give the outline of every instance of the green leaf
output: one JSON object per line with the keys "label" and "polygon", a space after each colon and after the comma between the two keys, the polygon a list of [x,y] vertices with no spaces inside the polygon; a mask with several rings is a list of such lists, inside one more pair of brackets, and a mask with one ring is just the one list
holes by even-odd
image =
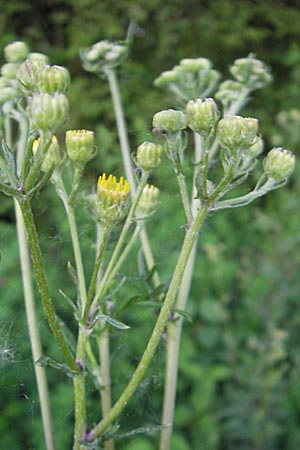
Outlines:
{"label": "green leaf", "polygon": [[49,357],[43,356],[38,359],[35,363],[36,364],[43,367],[48,366],[52,367],[59,370],[63,371],[68,377],[73,378],[78,375],[78,372],[73,371],[70,367],[65,364],[58,363],[58,362],[51,358]]}
{"label": "green leaf", "polygon": [[100,314],[96,316],[94,320],[96,321],[96,320],[100,319],[105,321],[115,328],[122,330],[127,329],[131,328],[130,327],[123,323],[109,316],[102,314]]}
{"label": "green leaf", "polygon": [[3,153],[6,163],[8,171],[16,178],[17,176],[16,169],[16,165],[15,158],[12,152],[8,146],[3,140],[2,143],[2,147]]}

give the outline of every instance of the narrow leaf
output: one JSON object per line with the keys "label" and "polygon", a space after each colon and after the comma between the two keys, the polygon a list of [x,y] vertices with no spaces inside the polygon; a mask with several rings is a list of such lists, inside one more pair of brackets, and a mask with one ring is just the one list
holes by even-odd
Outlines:
{"label": "narrow leaf", "polygon": [[50,357],[42,356],[36,361],[34,362],[38,365],[43,366],[41,367],[49,366],[62,371],[69,377],[74,378],[77,374],[78,376],[78,372],[73,371],[70,367],[65,364],[58,363],[58,362],[51,358]]}
{"label": "narrow leaf", "polygon": [[115,328],[123,330],[125,329],[129,329],[130,327],[123,323],[109,316],[102,314],[100,314],[96,316],[95,319],[96,320],[100,319],[105,321]]}

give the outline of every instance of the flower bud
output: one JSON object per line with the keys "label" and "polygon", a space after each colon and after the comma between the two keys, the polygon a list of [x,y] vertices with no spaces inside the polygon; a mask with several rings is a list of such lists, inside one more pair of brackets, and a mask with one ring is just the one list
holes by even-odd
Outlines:
{"label": "flower bud", "polygon": [[15,79],[18,67],[18,64],[14,63],[7,63],[1,66],[1,75],[9,79]]}
{"label": "flower bud", "polygon": [[130,183],[121,176],[119,181],[117,181],[115,176],[109,175],[107,179],[105,172],[103,175],[98,178],[97,191],[96,209],[100,221],[112,225],[118,222],[124,218],[128,210],[130,195]]}
{"label": "flower bud", "polygon": [[180,79],[180,74],[175,70],[170,70],[162,72],[160,76],[154,80],[154,85],[158,87],[162,88],[172,83],[175,83],[179,81]]}
{"label": "flower bud", "polygon": [[36,52],[31,52],[27,55],[27,59],[31,61],[38,61],[46,65],[47,64],[49,64],[49,57],[46,55],[42,53]]}
{"label": "flower bud", "polygon": [[63,67],[54,65],[54,66],[46,65],[42,67],[38,71],[36,75],[36,84],[39,92],[46,92],[50,94],[57,92],[62,93],[68,93],[70,86],[70,77],[69,73],[67,69]]}
{"label": "flower bud", "polygon": [[[56,136],[52,136],[51,143],[46,153],[41,169],[42,171],[47,172],[53,165],[56,169],[57,168],[61,165],[62,161],[61,153],[60,151],[60,147]],[[35,155],[38,150],[40,143],[40,139],[38,138],[33,142],[32,151],[34,155]]]}
{"label": "flower bud", "polygon": [[75,164],[79,164],[81,165],[87,163],[95,154],[94,135],[93,131],[83,130],[68,130],[66,133],[66,142],[67,154],[70,160]]}
{"label": "flower bud", "polygon": [[218,91],[215,95],[215,98],[220,101],[221,101],[224,106],[227,107],[232,103],[236,102],[239,98],[244,87],[243,84],[233,80],[227,80],[220,84]]}
{"label": "flower bud", "polygon": [[26,43],[21,41],[16,41],[9,44],[4,47],[4,53],[6,61],[10,63],[18,63],[23,62],[26,58],[29,51],[29,49]]}
{"label": "flower bud", "polygon": [[263,152],[264,148],[264,144],[263,139],[259,136],[257,136],[254,141],[252,145],[247,149],[247,156],[248,156],[253,159],[256,158]]}
{"label": "flower bud", "polygon": [[295,158],[294,154],[290,151],[279,147],[275,147],[269,151],[264,161],[264,170],[267,176],[275,180],[282,180],[287,178],[293,173],[295,166]]}
{"label": "flower bud", "polygon": [[31,123],[32,127],[42,130],[46,130],[55,131],[65,122],[68,116],[69,110],[69,103],[67,97],[63,94],[56,93],[52,95],[47,93],[42,93],[40,94],[35,94],[32,99],[30,107],[30,115]]}
{"label": "flower bud", "polygon": [[236,79],[239,82],[244,84],[252,89],[258,89],[263,87],[269,83],[272,79],[272,78],[266,65],[260,60],[253,57],[253,55],[250,55],[246,58],[237,59],[234,63],[230,70],[232,74]]}
{"label": "flower bud", "polygon": [[46,65],[42,61],[36,60],[31,60],[27,59],[25,62],[20,65],[17,72],[16,77],[23,91],[27,94],[31,94],[37,92],[37,88],[36,81],[38,72]]}
{"label": "flower bud", "polygon": [[187,125],[185,115],[183,112],[176,110],[170,109],[168,110],[160,111],[154,115],[153,120],[153,128],[161,131],[165,133],[176,133],[186,128]]}
{"label": "flower bud", "polygon": [[8,86],[6,87],[0,88],[0,105],[12,100],[16,97],[17,93],[15,88]]}
{"label": "flower bud", "polygon": [[154,169],[160,165],[161,161],[161,156],[163,152],[163,148],[159,145],[155,144],[151,142],[143,142],[137,149],[136,158],[136,162],[137,166],[144,170],[148,171]]}
{"label": "flower bud", "polygon": [[217,134],[220,144],[222,147],[234,150],[235,149],[242,149],[247,148],[252,145],[257,134],[258,128],[258,123],[257,119],[251,118],[245,118],[238,116],[229,116],[220,120],[218,124],[217,130]]}
{"label": "flower bud", "polygon": [[206,58],[195,58],[193,59],[189,58],[185,58],[180,61],[180,65],[184,70],[193,72],[197,72],[201,70],[205,70],[207,71],[211,69],[212,68],[212,64],[210,60]]}
{"label": "flower bud", "polygon": [[196,133],[208,135],[215,127],[217,122],[219,118],[219,112],[216,104],[214,100],[209,98],[203,100],[199,99],[189,101],[186,106],[186,118],[188,126]]}
{"label": "flower bud", "polygon": [[157,209],[159,198],[159,189],[156,187],[152,185],[147,184],[144,188],[140,197],[137,208],[138,208],[138,212],[145,216],[146,216],[152,213]]}

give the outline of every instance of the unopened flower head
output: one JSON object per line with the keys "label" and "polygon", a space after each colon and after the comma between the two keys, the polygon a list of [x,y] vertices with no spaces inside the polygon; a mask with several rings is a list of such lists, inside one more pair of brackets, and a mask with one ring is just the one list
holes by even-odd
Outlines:
{"label": "unopened flower head", "polygon": [[176,83],[180,80],[180,76],[178,72],[178,71],[173,70],[169,70],[161,73],[161,75],[157,78],[155,79],[154,84],[156,86],[162,88],[169,85],[169,84]]}
{"label": "unopened flower head", "polygon": [[154,115],[153,120],[153,128],[160,131],[164,133],[176,133],[186,128],[187,124],[186,123],[186,119],[185,114],[181,111],[170,109],[168,110],[164,110],[159,112]]}
{"label": "unopened flower head", "polygon": [[215,98],[220,101],[221,101],[223,105],[224,105],[226,109],[232,103],[236,102],[239,98],[243,89],[244,89],[244,85],[241,83],[237,81],[231,80],[227,80],[222,83],[219,86],[218,92],[215,94]]}
{"label": "unopened flower head", "polygon": [[47,64],[49,64],[49,57],[45,54],[38,52],[31,52],[27,55],[27,59],[31,61],[37,61],[41,62],[46,65]]}
{"label": "unopened flower head", "polygon": [[188,126],[195,132],[201,134],[206,135],[210,134],[215,127],[219,118],[219,112],[217,106],[215,102],[212,98],[208,98],[203,100],[201,99],[191,100],[187,103],[186,108],[186,118]]}
{"label": "unopened flower head", "polygon": [[254,141],[252,145],[247,149],[247,155],[251,158],[256,158],[263,152],[264,148],[264,143],[262,138],[260,137],[262,136],[257,136]]}
{"label": "unopened flower head", "polygon": [[12,63],[18,63],[23,62],[26,58],[29,51],[29,49],[26,43],[22,41],[15,41],[5,46],[4,51],[5,58],[7,62]]}
{"label": "unopened flower head", "polygon": [[56,92],[61,93],[67,93],[70,88],[70,77],[69,73],[67,69],[61,66],[54,65],[52,66],[46,65],[41,67],[36,76],[36,84],[39,92],[44,92],[52,94]]}
{"label": "unopened flower head", "polygon": [[[49,146],[45,155],[43,163],[41,167],[42,171],[46,172],[52,167],[57,168],[61,165],[62,161],[61,153],[60,151],[60,147],[56,136],[52,136],[51,142]],[[32,149],[32,151],[34,155],[36,154],[39,148],[40,142],[40,137],[33,142]]]}
{"label": "unopened flower head", "polygon": [[0,105],[2,105],[7,102],[11,101],[15,99],[17,95],[17,92],[15,88],[10,86],[6,86],[8,87],[0,87]]}
{"label": "unopened flower head", "polygon": [[210,60],[206,58],[186,58],[181,60],[179,64],[184,70],[194,72],[203,71],[207,71],[211,69],[212,68],[212,64]]}
{"label": "unopened flower head", "polygon": [[56,93],[52,95],[47,93],[43,93],[39,94],[35,94],[32,99],[30,107],[30,115],[31,123],[32,127],[37,129],[44,130],[56,131],[66,120],[68,116],[69,110],[69,103],[67,98],[64,94],[60,94]]}
{"label": "unopened flower head", "polygon": [[241,58],[236,60],[230,70],[235,79],[239,82],[244,84],[251,89],[257,89],[262,88],[270,82],[272,78],[267,67],[262,60],[257,59],[252,55],[250,55],[246,58]]}
{"label": "unopened flower head", "polygon": [[101,222],[113,225],[123,219],[127,213],[130,199],[130,183],[122,177],[117,181],[116,177],[112,175],[107,176],[105,173],[98,178],[97,190],[96,211]]}
{"label": "unopened flower head", "polygon": [[31,95],[38,91],[37,85],[36,80],[37,82],[37,75],[40,70],[45,66],[45,63],[39,60],[31,60],[27,59],[25,62],[20,65],[17,71],[16,77],[22,89],[26,94]]}
{"label": "unopened flower head", "polygon": [[264,170],[267,176],[275,180],[282,180],[287,178],[293,173],[295,166],[295,158],[294,154],[290,151],[279,147],[275,147],[269,151],[264,161]]}
{"label": "unopened flower head", "polygon": [[66,142],[67,154],[69,158],[73,163],[82,165],[88,162],[95,154],[94,134],[93,131],[83,129],[81,130],[68,130],[66,133]]}
{"label": "unopened flower head", "polygon": [[221,146],[230,150],[234,151],[239,149],[241,150],[247,148],[253,144],[258,132],[258,123],[257,119],[251,118],[245,118],[238,116],[229,116],[220,120],[217,127],[217,135]]}
{"label": "unopened flower head", "polygon": [[156,187],[152,185],[147,184],[144,188],[138,203],[138,212],[142,214],[144,216],[146,216],[156,211],[158,205],[159,199],[159,189]]}
{"label": "unopened flower head", "polygon": [[5,64],[1,66],[1,76],[2,76],[9,79],[15,79],[19,65],[15,63],[5,63]]}
{"label": "unopened flower head", "polygon": [[161,162],[161,158],[163,151],[162,145],[158,145],[151,142],[144,142],[137,148],[136,161],[137,166],[144,170],[148,171],[154,169],[159,166]]}

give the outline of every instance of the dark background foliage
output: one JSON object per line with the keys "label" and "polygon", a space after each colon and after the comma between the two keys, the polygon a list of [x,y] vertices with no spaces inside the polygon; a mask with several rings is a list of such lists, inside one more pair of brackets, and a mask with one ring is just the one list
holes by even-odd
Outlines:
{"label": "dark background foliage", "polygon": [[[299,166],[288,186],[245,208],[221,212],[209,219],[201,236],[192,291],[188,309],[193,322],[185,322],[181,355],[173,450],[296,450],[300,449],[299,328],[300,323],[299,290],[300,242],[299,238]],[[123,174],[108,83],[82,70],[78,51],[101,39],[123,39],[130,20],[136,20],[138,27],[129,59],[119,72],[132,149],[144,139],[151,139],[152,113],[172,106],[172,99],[155,88],[152,81],[163,71],[171,68],[183,57],[209,57],[226,78],[233,59],[254,53],[270,66],[274,79],[270,86],[256,93],[242,114],[260,118],[260,128],[269,149],[274,141],[297,152],[300,144],[299,119],[277,119],[278,112],[297,108],[300,100],[300,1],[211,0],[167,1],[100,0],[31,1],[11,0],[0,7],[0,48],[17,39],[26,39],[32,50],[48,53],[52,63],[66,66],[72,75],[70,128],[95,129],[99,155],[87,166],[85,184],[90,192],[98,174],[104,171]],[[0,280],[1,292],[0,315],[0,386],[1,392],[0,449],[44,449],[43,439],[22,296],[13,206],[10,199],[1,195],[0,210]],[[160,406],[163,384],[164,345],[163,341],[148,375],[119,421],[122,432],[149,425],[149,433],[121,440],[118,447],[127,450],[153,450],[157,448],[158,433],[151,432],[151,427],[160,423]],[[165,283],[174,265],[183,230],[184,219],[178,208],[179,201],[171,170],[166,160],[153,179],[162,191],[161,208],[148,226],[158,265]],[[48,273],[52,286],[63,286],[71,292],[74,288],[66,273],[66,263],[73,257],[62,207],[49,186],[36,200],[35,207]],[[136,306],[120,318],[131,325],[129,332],[112,331],[113,396],[117,398],[142,352],[154,321],[153,311]],[[59,371],[48,369],[58,450],[71,448],[73,407],[71,382]],[[85,207],[78,211],[85,261],[90,272],[93,258],[93,224],[86,220]],[[132,277],[136,272],[135,258],[126,273],[128,279],[123,295],[125,299],[146,289]],[[57,355],[43,313],[39,307],[39,322],[46,354]],[[53,295],[60,315],[72,330],[72,314],[55,289]],[[98,417],[97,393],[92,391],[90,423]]]}

